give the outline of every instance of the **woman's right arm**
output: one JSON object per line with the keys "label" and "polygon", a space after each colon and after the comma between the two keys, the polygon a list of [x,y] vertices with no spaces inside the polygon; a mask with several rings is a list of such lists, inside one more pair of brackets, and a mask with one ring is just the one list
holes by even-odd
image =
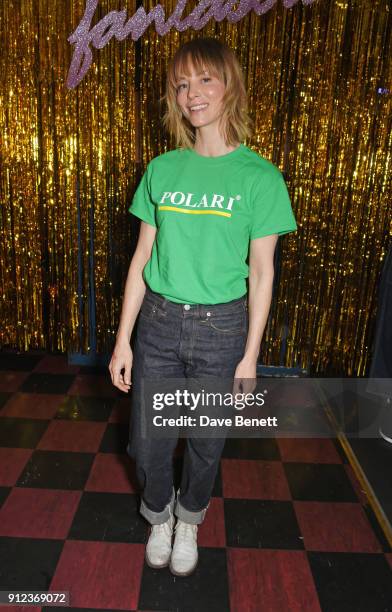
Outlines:
{"label": "woman's right arm", "polygon": [[[113,385],[128,393],[131,382],[131,372],[133,357],[130,345],[130,340],[133,328],[144,298],[146,287],[142,274],[144,268],[151,255],[152,248],[156,233],[156,228],[142,221],[137,246],[131,261],[126,282],[119,326],[116,337],[116,342],[109,367]],[[124,375],[120,374],[123,367],[125,370]]]}

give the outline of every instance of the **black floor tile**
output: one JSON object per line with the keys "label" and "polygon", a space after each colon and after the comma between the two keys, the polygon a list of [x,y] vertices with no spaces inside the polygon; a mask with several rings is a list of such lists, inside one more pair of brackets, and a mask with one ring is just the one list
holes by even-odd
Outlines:
{"label": "black floor tile", "polygon": [[228,581],[227,574],[226,553],[224,549],[199,547],[199,563],[194,573],[188,577],[174,577],[168,569],[154,570],[145,565],[143,571],[138,610],[181,612],[199,612],[203,610],[214,612],[226,612],[230,609],[228,593]]}
{"label": "black floor tile", "polygon": [[39,373],[32,373],[22,384],[19,390],[24,392],[56,394],[65,394],[71,386],[76,376],[72,374],[61,374]]}
{"label": "black floor tile", "polygon": [[392,588],[391,571],[386,560],[382,554],[353,553],[335,553],[307,552],[308,557],[317,589],[321,607],[323,612],[390,612],[392,608]]}
{"label": "black floor tile", "polygon": [[227,438],[224,449],[222,454],[222,458],[246,459],[263,460],[280,460],[280,454],[278,445],[275,439],[271,438],[256,439],[252,438]]}
{"label": "black floor tile", "polygon": [[17,486],[71,490],[82,490],[88,478],[91,467],[95,456],[93,453],[66,452],[35,450],[30,458],[18,480]]}
{"label": "black floor tile", "polygon": [[8,392],[1,392],[0,390],[0,409],[5,405],[8,400],[13,394],[14,393]]}
{"label": "black floor tile", "polygon": [[292,503],[286,501],[262,500],[224,499],[224,507],[226,534],[226,541],[228,546],[250,548],[289,549],[293,550],[304,549],[303,541]]}
{"label": "black floor tile", "polygon": [[0,590],[48,590],[55,571],[56,566],[62,550],[64,542],[59,540],[2,537],[0,540]]}
{"label": "black floor tile", "polygon": [[43,357],[43,355],[37,355],[37,356],[14,353],[10,352],[0,352],[0,370],[21,371],[30,371],[34,369],[39,362]]}
{"label": "black floor tile", "polygon": [[221,497],[223,496],[222,485],[222,480],[221,467],[219,464],[218,470],[216,474],[214,485],[214,487],[212,490],[211,497]]}
{"label": "black floor tile", "polygon": [[352,449],[360,465],[372,487],[390,523],[392,524],[392,469],[389,468],[392,464],[392,445],[383,439],[350,439],[349,441]]}
{"label": "black floor tile", "polygon": [[211,497],[222,497],[223,495],[222,486],[221,469],[221,465],[219,464],[217,472]]}
{"label": "black floor tile", "polygon": [[9,487],[1,486],[0,489],[0,507],[2,506],[9,494],[12,488],[13,487]]}
{"label": "black floor tile", "polygon": [[374,512],[370,505],[365,505],[367,506],[362,506],[364,511],[365,512],[370,523],[376,536],[382,547],[383,553],[388,553],[392,551],[391,547],[388,542],[385,535],[383,530],[380,525]]}
{"label": "black floor tile", "polygon": [[0,447],[31,448],[35,448],[47,428],[50,421],[46,420],[14,417],[0,417]]}
{"label": "black floor tile", "polygon": [[63,399],[55,416],[56,419],[81,420],[104,421],[108,420],[116,400],[112,398],[73,396],[68,395]]}
{"label": "black floor tile", "polygon": [[139,505],[139,496],[132,494],[84,492],[81,499],[70,530],[68,537],[70,539],[132,543],[146,543],[148,524],[141,516],[138,511]]}
{"label": "black floor tile", "polygon": [[125,453],[129,440],[129,424],[124,424],[108,423],[98,452],[107,453],[114,453],[121,454]]}
{"label": "black floor tile", "polygon": [[348,458],[341,444],[337,438],[333,439],[332,440],[337,451],[343,464],[349,464]]}
{"label": "black floor tile", "polygon": [[286,475],[292,495],[294,500],[311,501],[354,502],[358,502],[358,498],[347,475],[343,466],[339,464],[317,464],[297,463],[293,462],[283,464]]}

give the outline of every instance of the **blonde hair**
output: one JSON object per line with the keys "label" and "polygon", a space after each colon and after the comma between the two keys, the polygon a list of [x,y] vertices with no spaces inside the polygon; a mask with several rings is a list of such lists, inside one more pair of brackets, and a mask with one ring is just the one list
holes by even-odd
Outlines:
{"label": "blonde hair", "polygon": [[207,70],[225,84],[225,92],[222,100],[223,110],[219,125],[221,133],[227,145],[235,145],[250,137],[253,123],[248,113],[248,102],[244,79],[240,64],[233,50],[214,38],[196,38],[181,46],[170,61],[168,68],[165,94],[162,99],[166,104],[167,108],[163,117],[163,123],[170,135],[174,138],[176,146],[180,148],[192,148],[195,141],[195,129],[184,115],[177,103],[177,82],[179,74],[189,74],[189,67],[191,63],[197,71]]}

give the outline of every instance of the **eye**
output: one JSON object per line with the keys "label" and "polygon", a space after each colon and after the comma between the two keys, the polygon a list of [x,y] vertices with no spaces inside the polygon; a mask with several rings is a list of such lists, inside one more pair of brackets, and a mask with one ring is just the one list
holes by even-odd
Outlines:
{"label": "eye", "polygon": [[176,89],[177,92],[181,91],[182,88],[187,86],[186,85],[185,83],[184,83],[182,83],[178,85]]}
{"label": "eye", "polygon": [[211,81],[211,78],[209,77],[204,77],[203,76],[202,81],[207,82]]}

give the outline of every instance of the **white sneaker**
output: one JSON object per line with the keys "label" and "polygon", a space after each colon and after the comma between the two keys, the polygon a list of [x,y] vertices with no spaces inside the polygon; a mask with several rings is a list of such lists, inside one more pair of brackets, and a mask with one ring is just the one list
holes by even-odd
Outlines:
{"label": "white sneaker", "polygon": [[170,556],[172,552],[172,537],[175,518],[172,514],[170,517],[165,523],[153,525],[152,524],[149,539],[146,546],[145,555],[146,562],[148,566],[154,569],[164,568],[169,564]]}
{"label": "white sneaker", "polygon": [[186,523],[178,519],[175,529],[175,539],[170,561],[170,570],[174,575],[181,576],[187,576],[191,574],[197,566],[198,558],[197,537],[198,525]]}

